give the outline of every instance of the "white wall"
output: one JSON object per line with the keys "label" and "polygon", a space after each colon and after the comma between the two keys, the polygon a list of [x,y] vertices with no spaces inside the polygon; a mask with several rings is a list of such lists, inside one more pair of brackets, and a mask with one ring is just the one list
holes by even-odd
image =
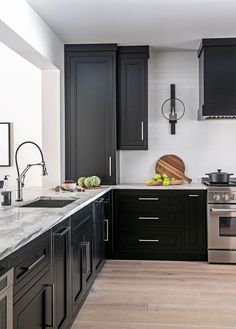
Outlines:
{"label": "white wall", "polygon": [[[0,40],[9,47],[35,65],[43,71],[43,78],[42,82],[45,86],[43,86],[42,105],[43,118],[49,117],[48,123],[44,120],[42,128],[44,138],[42,148],[46,148],[48,166],[55,169],[50,171],[46,183],[57,184],[63,179],[64,171],[64,127],[63,123],[64,111],[64,44],[50,28],[45,23],[40,17],[29,5],[25,0],[9,0],[0,2]],[[54,114],[56,118],[52,126],[51,119]],[[59,85],[60,90],[55,91]],[[50,139],[50,150],[48,143]],[[48,88],[48,93],[44,91]],[[51,100],[49,96],[51,91]],[[58,116],[61,118],[59,121]]]}
{"label": "white wall", "polygon": [[[4,45],[0,43],[0,104],[0,122],[10,122],[12,125],[11,129],[12,133],[12,137],[11,146],[12,150],[11,155],[13,167],[0,167],[0,181],[6,173],[10,175],[9,184],[15,187],[16,173],[16,169],[14,161],[14,152],[17,146],[24,141],[29,140],[36,142],[42,147],[42,115],[41,92],[41,71],[33,65]],[[22,171],[28,163],[35,163],[41,160],[38,150],[34,147],[25,145],[19,153],[19,158],[20,170]],[[39,167],[30,169],[25,182],[27,187],[34,186],[38,186],[42,185],[41,171]]]}
{"label": "white wall", "polygon": [[[186,167],[186,174],[195,181],[199,181],[205,172],[214,171],[219,168],[236,174],[236,120],[202,121],[197,121],[198,97],[198,60],[196,52],[152,52],[149,62],[149,151],[120,151],[121,179],[121,183],[134,182],[142,182],[152,177],[154,173],[155,165],[156,161],[164,154],[175,154],[179,156],[184,160]],[[186,114],[178,123],[176,127],[176,135],[170,135],[170,130],[168,121],[163,118],[161,114],[161,105],[169,96],[170,84],[176,84],[176,97],[180,98],[185,104],[186,108]]]}

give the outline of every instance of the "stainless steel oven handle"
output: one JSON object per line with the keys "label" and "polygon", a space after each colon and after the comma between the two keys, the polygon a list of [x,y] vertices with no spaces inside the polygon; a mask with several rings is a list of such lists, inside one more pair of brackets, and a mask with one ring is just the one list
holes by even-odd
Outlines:
{"label": "stainless steel oven handle", "polygon": [[217,212],[215,213],[220,212],[236,212],[236,209],[231,209],[233,208],[229,209],[225,209],[215,208],[210,208],[211,213],[212,212]]}

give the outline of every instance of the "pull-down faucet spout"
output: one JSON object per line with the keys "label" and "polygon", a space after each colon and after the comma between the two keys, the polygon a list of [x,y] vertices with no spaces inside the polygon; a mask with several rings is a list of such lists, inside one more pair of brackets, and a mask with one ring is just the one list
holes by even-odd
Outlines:
{"label": "pull-down faucet spout", "polygon": [[[46,165],[44,159],[43,153],[40,147],[34,142],[30,141],[26,141],[26,142],[21,143],[16,150],[15,155],[15,160],[17,172],[17,192],[16,201],[23,201],[23,192],[24,182],[25,176],[28,170],[33,166],[41,165],[42,167],[42,176],[44,176],[48,174],[47,172]],[[41,162],[39,163],[32,164],[28,164],[21,174],[19,170],[18,159],[18,152],[21,147],[26,144],[31,144],[35,145],[38,149],[41,155]]]}

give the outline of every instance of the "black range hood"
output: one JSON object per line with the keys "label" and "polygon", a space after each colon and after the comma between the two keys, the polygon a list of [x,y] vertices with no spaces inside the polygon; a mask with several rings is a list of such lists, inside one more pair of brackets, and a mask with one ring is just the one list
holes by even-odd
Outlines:
{"label": "black range hood", "polygon": [[198,51],[199,63],[199,101],[200,107],[198,113],[199,120],[214,119],[236,119],[236,38],[219,38],[217,39],[203,39]]}

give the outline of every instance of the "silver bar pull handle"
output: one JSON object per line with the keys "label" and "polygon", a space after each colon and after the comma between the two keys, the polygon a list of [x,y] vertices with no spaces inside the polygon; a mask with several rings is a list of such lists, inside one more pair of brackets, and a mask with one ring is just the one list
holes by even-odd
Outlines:
{"label": "silver bar pull handle", "polygon": [[104,241],[106,242],[109,241],[109,220],[108,219],[104,219],[104,223],[106,224],[105,233]]}
{"label": "silver bar pull handle", "polygon": [[145,122],[141,121],[141,139],[143,142],[144,138],[144,123]]}
{"label": "silver bar pull handle", "polygon": [[111,178],[112,174],[112,158],[110,155],[109,160],[109,175]]}
{"label": "silver bar pull handle", "polygon": [[82,243],[81,241],[81,246],[84,246],[85,248],[85,258],[86,262],[84,267],[83,270],[86,274],[89,274],[91,269],[90,268],[90,242],[84,241]]}
{"label": "silver bar pull handle", "polygon": [[[45,328],[54,328],[55,324],[55,285],[53,284],[48,284],[50,285],[46,285],[45,308]],[[50,289],[50,293],[48,293],[48,289]]]}
{"label": "silver bar pull handle", "polygon": [[157,197],[139,197],[139,200],[142,201],[157,201],[160,199]]}
{"label": "silver bar pull handle", "polygon": [[55,237],[56,236],[60,236],[61,237],[67,233],[69,230],[70,232],[71,227],[69,225],[67,228],[66,226],[62,232],[54,232]]}
{"label": "silver bar pull handle", "polygon": [[236,212],[236,208],[234,209],[230,208],[232,209],[225,209],[215,208],[211,208],[210,211],[213,212]]}
{"label": "silver bar pull handle", "polygon": [[139,220],[159,220],[159,217],[139,217]]}
{"label": "silver bar pull handle", "polygon": [[160,241],[157,239],[139,239],[139,242],[154,242],[158,243]]}
{"label": "silver bar pull handle", "polygon": [[25,270],[30,271],[32,269],[46,257],[46,255],[44,254],[40,257],[33,263],[29,266],[28,267],[24,267]]}
{"label": "silver bar pull handle", "polygon": [[199,197],[199,195],[197,194],[189,194],[189,197]]}

